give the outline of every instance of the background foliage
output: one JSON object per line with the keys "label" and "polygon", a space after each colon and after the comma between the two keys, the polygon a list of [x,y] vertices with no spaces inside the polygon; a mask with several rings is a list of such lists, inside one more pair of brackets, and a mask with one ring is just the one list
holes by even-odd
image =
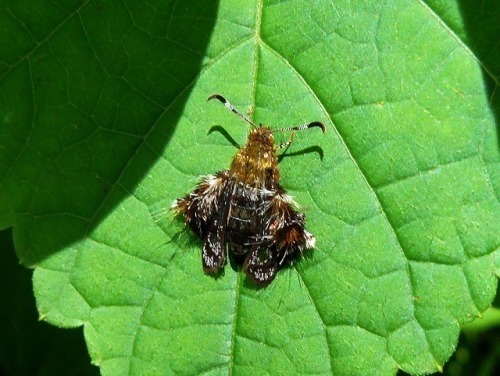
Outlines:
{"label": "background foliage", "polygon": [[[498,94],[498,6],[494,0],[483,2],[479,13],[474,1],[311,2],[295,1],[148,2],[60,1],[49,3],[4,1],[0,12],[0,227],[12,227],[16,255],[23,264],[34,269],[34,290],[41,319],[60,327],[82,327],[92,362],[99,365],[103,374],[282,372],[290,373],[393,374],[400,368],[413,374],[439,370],[455,349],[460,326],[481,315],[491,303],[497,287],[499,244]],[[220,92],[256,120],[276,127],[318,120],[327,123],[327,135],[312,131],[299,134],[281,163],[282,182],[302,206],[319,245],[313,257],[282,273],[268,289],[256,290],[230,265],[218,281],[203,275],[200,269],[199,243],[192,241],[166,211],[173,199],[189,192],[199,175],[227,167],[236,150],[228,135],[241,145],[248,131],[227,109],[204,101],[212,92]],[[12,356],[12,342],[19,344],[22,357],[23,315],[4,318],[2,363],[5,370],[22,375],[26,367],[45,372],[40,362],[26,362]],[[26,307],[21,290],[4,288],[17,312]],[[20,273],[6,257],[2,276]]]}

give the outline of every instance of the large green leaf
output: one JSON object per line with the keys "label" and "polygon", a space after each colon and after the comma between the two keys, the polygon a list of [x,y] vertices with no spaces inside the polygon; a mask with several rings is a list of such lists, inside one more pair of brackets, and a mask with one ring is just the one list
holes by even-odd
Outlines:
{"label": "large green leaf", "polygon": [[[455,348],[460,325],[478,317],[492,302],[496,289],[500,255],[498,138],[495,120],[499,107],[495,93],[500,64],[493,58],[495,43],[478,43],[477,25],[469,35],[463,10],[452,3],[405,1],[350,2],[258,1],[122,2],[88,1],[74,2],[4,2],[1,7],[0,62],[0,223],[3,228],[13,226],[16,251],[23,264],[34,267],[34,289],[41,318],[61,327],[83,326],[91,357],[105,375],[139,374],[274,373],[394,374],[398,368],[415,374],[439,370]],[[173,200],[193,188],[197,176],[227,168],[236,150],[229,137],[242,145],[249,129],[220,103],[205,103],[207,96],[218,91],[257,121],[277,127],[319,120],[328,125],[325,136],[315,130],[299,133],[281,163],[282,183],[300,203],[318,243],[314,256],[283,272],[267,289],[257,290],[228,265],[224,276],[216,280],[201,273],[200,247],[167,210]]]}

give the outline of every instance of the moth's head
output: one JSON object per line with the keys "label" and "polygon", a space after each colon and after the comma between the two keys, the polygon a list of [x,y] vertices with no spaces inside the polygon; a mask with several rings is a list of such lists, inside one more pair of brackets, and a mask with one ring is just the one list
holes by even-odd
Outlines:
{"label": "moth's head", "polygon": [[230,104],[221,94],[213,94],[207,99],[209,100],[216,99],[223,103],[225,106],[247,123],[251,125],[252,129],[249,135],[247,143],[254,143],[263,146],[267,146],[274,147],[274,138],[272,134],[274,132],[278,132],[289,131],[293,132],[289,140],[277,147],[278,149],[289,145],[292,141],[296,131],[308,129],[313,127],[317,127],[321,128],[322,132],[325,133],[325,126],[323,123],[316,121],[293,127],[287,127],[276,129],[272,129],[262,124],[258,126]]}
{"label": "moth's head", "polygon": [[250,142],[262,145],[270,146],[270,147],[274,146],[274,137],[270,128],[261,124],[260,124],[258,128],[256,128],[252,129],[249,135],[248,140]]}

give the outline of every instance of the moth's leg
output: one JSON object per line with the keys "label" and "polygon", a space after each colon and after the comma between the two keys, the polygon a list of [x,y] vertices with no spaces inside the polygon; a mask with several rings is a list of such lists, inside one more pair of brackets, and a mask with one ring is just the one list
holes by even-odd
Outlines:
{"label": "moth's leg", "polygon": [[289,139],[285,142],[281,144],[277,147],[277,149],[288,148],[288,147],[293,141],[295,137],[296,133],[297,132],[293,131]]}
{"label": "moth's leg", "polygon": [[316,122],[313,122],[297,126],[291,127],[286,127],[272,130],[273,133],[285,131],[292,131],[292,133],[289,139],[285,142],[279,145],[276,149],[283,149],[283,148],[287,149],[289,145],[293,142],[295,136],[295,132],[298,131],[308,129],[314,127],[320,127],[322,130],[324,134],[325,132],[325,127],[323,123],[315,121]]}

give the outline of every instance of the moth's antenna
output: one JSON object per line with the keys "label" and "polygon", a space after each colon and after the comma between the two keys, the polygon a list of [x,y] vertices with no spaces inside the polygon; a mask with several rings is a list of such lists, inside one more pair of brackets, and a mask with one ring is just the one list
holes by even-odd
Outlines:
{"label": "moth's antenna", "polygon": [[321,128],[323,133],[325,133],[326,129],[324,124],[320,122],[317,121],[309,123],[293,127],[286,127],[277,129],[273,129],[271,132],[292,131],[296,131],[308,129],[314,127],[319,127]]}
{"label": "moth's antenna", "polygon": [[221,102],[229,109],[234,113],[236,114],[242,119],[248,123],[254,128],[257,128],[257,126],[240,112],[235,108],[234,108],[232,104],[227,101],[222,95],[218,94],[213,94],[206,100],[208,101],[213,99],[217,99]]}
{"label": "moth's antenna", "polygon": [[299,126],[291,127],[287,127],[276,129],[271,130],[271,132],[293,131],[289,140],[281,144],[277,147],[277,149],[286,148],[292,143],[295,136],[296,131],[298,131],[308,129],[314,127],[320,127],[325,134],[326,129],[324,124],[320,122],[312,122],[310,123],[304,124]]}

